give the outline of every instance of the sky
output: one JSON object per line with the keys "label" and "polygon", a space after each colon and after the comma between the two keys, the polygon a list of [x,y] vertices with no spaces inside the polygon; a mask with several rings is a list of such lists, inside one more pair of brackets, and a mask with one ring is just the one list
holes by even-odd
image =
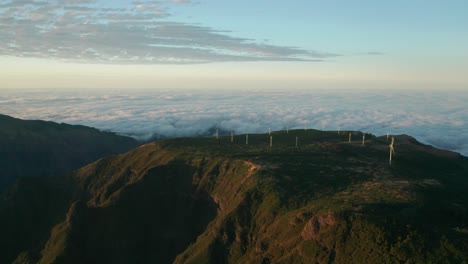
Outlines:
{"label": "sky", "polygon": [[468,15],[468,2],[463,0],[401,0],[385,1],[367,0],[351,1],[326,0],[257,1],[182,0],[134,1],[130,0],[1,0],[0,5],[0,89],[41,88],[73,89],[124,88],[158,88],[163,89],[192,88],[233,89],[240,88],[373,88],[396,89],[468,89]]}

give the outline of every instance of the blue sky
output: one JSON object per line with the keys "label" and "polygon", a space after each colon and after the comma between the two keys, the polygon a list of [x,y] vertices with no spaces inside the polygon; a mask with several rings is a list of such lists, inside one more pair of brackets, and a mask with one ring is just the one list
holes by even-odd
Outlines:
{"label": "blue sky", "polygon": [[355,1],[336,0],[324,1],[263,1],[177,0],[142,1],[122,0],[114,1],[88,0],[18,0],[0,2],[0,88],[234,88],[238,87],[275,88],[399,88],[468,89],[468,15],[468,2],[455,0],[449,1],[416,0],[376,1],[367,0]]}

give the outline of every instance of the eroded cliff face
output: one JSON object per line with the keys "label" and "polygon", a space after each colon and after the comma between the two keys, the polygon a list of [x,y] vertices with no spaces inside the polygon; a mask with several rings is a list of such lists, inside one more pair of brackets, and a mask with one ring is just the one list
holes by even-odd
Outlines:
{"label": "eroded cliff face", "polygon": [[[34,246],[17,251],[17,263],[279,263],[392,263],[404,261],[423,262],[449,260],[457,262],[466,260],[465,249],[468,245],[465,229],[468,202],[464,192],[468,186],[468,160],[458,155],[448,155],[402,137],[399,145],[398,158],[392,166],[388,165],[386,140],[372,137],[364,148],[359,144],[349,144],[331,133],[311,134],[310,142],[301,148],[287,147],[270,148],[259,143],[264,141],[265,135],[251,136],[249,146],[231,144],[229,140],[199,139],[177,139],[148,144],[121,155],[100,160],[77,171],[69,177],[65,185],[54,183],[62,192],[63,199],[59,206],[50,209],[49,217],[54,216],[35,236],[43,239]],[[49,183],[30,186],[37,193],[47,190],[56,193]],[[282,137],[277,136],[275,143],[281,144]],[[284,134],[284,142],[288,142],[290,135]],[[32,199],[25,194],[24,200]]]}
{"label": "eroded cliff face", "polygon": [[337,222],[337,221],[333,213],[328,213],[325,215],[320,216],[316,217],[313,217],[306,223],[302,232],[301,233],[302,238],[307,241],[308,240],[319,240],[321,234],[330,228],[336,226]]}
{"label": "eroded cliff face", "polygon": [[[55,227],[42,253],[41,263],[55,263],[59,262],[74,263],[169,263],[202,233],[206,230],[208,224],[219,214],[235,206],[236,194],[246,185],[237,183],[248,177],[251,166],[242,161],[217,158],[202,158],[190,159],[159,150],[157,154],[149,150],[153,155],[135,155],[131,152],[127,158],[136,157],[131,163],[124,156],[119,159],[122,163],[106,160],[102,160],[76,173],[77,184],[82,192],[82,201],[76,202],[71,206],[65,221]],[[95,170],[106,170],[111,168],[113,172],[108,176]],[[156,150],[150,145],[145,148]],[[108,181],[101,181],[104,176]],[[140,157],[147,160],[141,162]]]}

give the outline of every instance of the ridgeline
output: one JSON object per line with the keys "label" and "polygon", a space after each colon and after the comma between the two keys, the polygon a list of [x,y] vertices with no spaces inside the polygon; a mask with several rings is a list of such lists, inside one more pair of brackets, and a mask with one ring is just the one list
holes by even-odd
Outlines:
{"label": "ridgeline", "polygon": [[361,132],[352,132],[352,143],[348,142],[350,132],[309,130],[273,131],[271,148],[269,134],[251,134],[246,145],[246,135],[226,136],[206,138],[176,138],[147,144],[120,155],[101,159],[65,177],[56,177],[24,179],[8,192],[0,204],[0,263],[227,263],[468,263],[468,214],[468,159],[456,153],[436,149],[420,143],[406,135],[395,136],[393,164],[389,165],[389,142],[386,137],[378,137],[368,134],[363,147]]}
{"label": "ridgeline", "polygon": [[103,157],[120,153],[127,151],[140,145],[135,139],[108,132],[103,132],[94,128],[76,125],[61,124],[37,120],[22,120],[0,114],[0,193],[15,182],[19,177],[32,177],[61,176]]}

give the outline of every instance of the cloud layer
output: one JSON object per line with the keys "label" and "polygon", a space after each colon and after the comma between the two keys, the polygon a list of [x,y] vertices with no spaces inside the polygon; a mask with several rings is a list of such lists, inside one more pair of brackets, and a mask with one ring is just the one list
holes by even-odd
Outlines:
{"label": "cloud layer", "polygon": [[102,91],[96,92],[86,91],[76,92],[57,91],[41,92],[4,90],[0,95],[0,113],[26,119],[40,119],[92,126],[104,130],[109,130],[143,139],[147,139],[153,136],[170,137],[180,136],[209,135],[215,127],[223,131],[232,131],[239,133],[267,132],[269,128],[275,130],[305,127],[330,130],[361,130],[379,135],[390,134],[410,134],[422,142],[468,155],[468,97],[467,93],[443,92],[410,92],[328,91],[300,91],[290,92],[250,90],[232,92],[184,91]]}
{"label": "cloud layer", "polygon": [[310,51],[295,47],[277,46],[258,42],[254,40],[229,36],[230,32],[217,30],[209,27],[178,22],[171,22],[169,9],[171,5],[182,4],[190,4],[191,0],[139,1],[129,1],[124,5],[109,6],[110,1],[96,0],[11,0],[0,3],[0,56],[4,55],[22,57],[49,58],[67,61],[89,63],[128,64],[180,64],[234,61],[318,61],[337,55],[322,52]]}

